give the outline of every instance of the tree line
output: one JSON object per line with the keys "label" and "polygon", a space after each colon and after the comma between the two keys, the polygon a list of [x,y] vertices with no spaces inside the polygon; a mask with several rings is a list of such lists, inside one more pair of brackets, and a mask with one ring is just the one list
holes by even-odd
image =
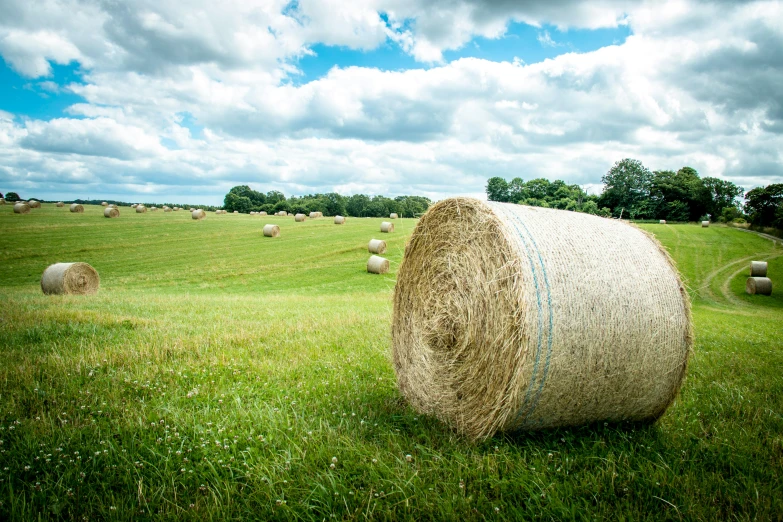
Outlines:
{"label": "tree line", "polygon": [[272,213],[283,211],[291,213],[300,213],[321,212],[327,216],[339,215],[357,217],[387,217],[392,213],[396,213],[401,217],[417,217],[426,211],[432,202],[427,198],[420,196],[399,196],[392,199],[384,196],[371,196],[360,194],[345,196],[335,193],[316,194],[286,197],[281,191],[270,191],[266,193],[254,190],[245,184],[231,188],[224,198],[224,209],[230,212],[248,213],[252,211]]}
{"label": "tree line", "polygon": [[[604,189],[600,195],[588,195],[579,185],[568,185],[560,179],[552,182],[542,178],[526,181],[516,178],[509,182],[496,176],[488,180],[486,190],[489,200],[510,202],[534,206],[547,207],[636,220],[698,221],[703,220],[743,222],[747,220],[756,225],[783,228],[783,183],[755,188],[745,193],[743,188],[731,182],[712,177],[701,178],[697,170],[686,166],[676,171],[666,170],[651,171],[638,160],[627,158],[615,163],[602,178]],[[739,200],[744,196],[744,206]]]}

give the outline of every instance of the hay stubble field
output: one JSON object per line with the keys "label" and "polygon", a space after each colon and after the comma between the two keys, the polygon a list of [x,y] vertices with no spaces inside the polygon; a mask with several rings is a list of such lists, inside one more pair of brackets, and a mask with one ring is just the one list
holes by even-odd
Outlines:
{"label": "hay stubble field", "polygon": [[[195,222],[187,212],[138,214],[123,206],[117,219],[104,219],[102,206],[86,206],[82,215],[47,203],[25,215],[14,214],[10,206],[0,207],[0,299],[0,519],[140,519],[451,520],[584,519],[606,518],[716,520],[780,519],[783,515],[783,327],[783,247],[753,234],[718,226],[642,224],[662,242],[678,264],[693,299],[696,343],[680,398],[655,425],[599,425],[499,436],[477,443],[458,437],[447,427],[410,409],[397,392],[390,357],[390,327],[395,274],[415,220],[397,219],[393,234],[379,233],[381,219],[350,218],[338,227],[327,217],[295,224],[293,216],[209,215]],[[87,261],[101,273],[101,288],[96,296],[43,296],[40,275],[53,262]],[[745,275],[751,259],[769,260],[769,273],[776,285],[772,297],[744,295]],[[367,243],[372,237],[386,240],[392,271],[383,275],[366,274]],[[280,238],[262,237],[266,222],[281,225]]]}

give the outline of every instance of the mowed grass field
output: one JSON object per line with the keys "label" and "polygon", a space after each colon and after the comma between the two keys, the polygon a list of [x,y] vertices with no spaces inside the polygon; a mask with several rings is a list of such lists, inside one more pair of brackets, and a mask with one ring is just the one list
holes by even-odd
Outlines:
{"label": "mowed grass field", "polygon": [[[461,438],[439,422],[411,410],[397,392],[391,360],[390,325],[395,274],[415,220],[396,219],[394,234],[379,234],[380,219],[350,218],[340,227],[327,218],[298,223],[289,218],[211,214],[202,222],[193,221],[188,212],[138,214],[124,207],[118,219],[103,219],[101,207],[87,207],[83,216],[47,203],[29,215],[14,215],[10,204],[0,208],[0,519],[139,520],[509,520],[532,519],[561,520],[781,520],[783,510],[783,247],[753,234],[723,227],[642,225],[657,236],[675,259],[693,296],[696,343],[680,399],[653,425],[609,424],[500,436],[476,443]],[[39,277],[49,264],[69,261],[88,261],[102,275],[99,294],[87,297],[43,296]],[[744,295],[744,282],[750,259],[768,259],[775,288],[773,297]],[[366,274],[367,242],[373,237],[387,240],[392,272],[382,276]],[[260,231],[266,222],[281,225],[281,238],[265,238]]]}

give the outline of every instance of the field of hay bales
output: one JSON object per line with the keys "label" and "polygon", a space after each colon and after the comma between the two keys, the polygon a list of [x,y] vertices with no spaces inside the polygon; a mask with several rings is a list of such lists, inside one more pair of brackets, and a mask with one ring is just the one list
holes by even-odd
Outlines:
{"label": "field of hay bales", "polygon": [[[410,410],[397,391],[390,358],[391,302],[396,272],[415,220],[396,219],[394,233],[383,234],[392,268],[386,275],[367,274],[368,240],[379,237],[381,219],[350,218],[341,227],[324,218],[295,223],[293,216],[208,215],[198,222],[188,213],[137,213],[123,206],[118,219],[104,219],[102,206],[86,206],[83,215],[47,203],[23,216],[8,206],[0,208],[0,300],[0,519],[282,519],[311,520],[380,519],[518,520],[523,519],[779,519],[783,514],[783,246],[748,232],[719,226],[645,224],[675,259],[693,299],[696,342],[681,396],[657,423],[650,425],[604,424],[496,437],[477,443],[458,437],[441,423]],[[53,262],[87,262],[100,273],[100,290],[93,296],[42,295],[39,278]],[[767,260],[775,288],[771,297],[744,294],[750,260]],[[280,225],[280,238],[263,237],[262,227],[269,223]]]}

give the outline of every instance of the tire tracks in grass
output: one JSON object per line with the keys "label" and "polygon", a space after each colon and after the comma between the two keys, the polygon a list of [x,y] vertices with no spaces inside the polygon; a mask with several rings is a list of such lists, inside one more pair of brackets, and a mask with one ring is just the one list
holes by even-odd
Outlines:
{"label": "tire tracks in grass", "polygon": [[[743,301],[734,296],[730,290],[731,281],[738,275],[749,268],[745,267],[732,272],[723,282],[720,287],[720,292],[725,299],[732,304],[738,306],[750,306],[749,303]],[[771,255],[760,256],[752,260],[768,261],[783,256],[783,253],[779,253]]]}

